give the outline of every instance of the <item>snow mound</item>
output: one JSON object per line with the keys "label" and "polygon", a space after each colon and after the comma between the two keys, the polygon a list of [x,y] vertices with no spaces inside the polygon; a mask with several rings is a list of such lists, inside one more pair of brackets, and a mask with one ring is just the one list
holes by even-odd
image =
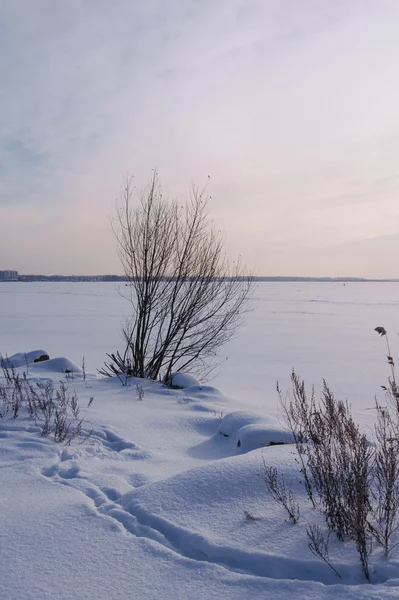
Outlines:
{"label": "snow mound", "polygon": [[[9,368],[12,367],[17,368],[22,367],[35,362],[42,358],[43,362],[44,361],[48,360],[49,354],[44,350],[35,350],[25,353],[17,353],[9,357],[3,359],[5,366]],[[48,357],[44,358],[41,357]]]}
{"label": "snow mound", "polygon": [[[298,586],[300,581],[318,582],[328,585],[337,583],[336,577],[328,566],[315,559],[304,543],[305,530],[302,524],[295,528],[287,524],[280,506],[273,502],[265,492],[264,480],[258,476],[262,458],[259,452],[228,458],[180,473],[168,478],[128,492],[119,499],[119,512],[125,522],[132,517],[143,526],[163,537],[163,543],[167,544],[182,556],[198,562],[215,563],[229,570],[269,579],[264,584],[266,590],[271,579],[294,580]],[[268,464],[277,465],[295,491],[295,498],[304,498],[304,491],[293,455],[288,447],[267,449]],[[353,565],[344,562],[341,555],[334,553],[334,562],[345,582],[351,582]],[[331,598],[344,598],[338,593],[331,594]],[[286,593],[273,598],[287,598]],[[301,598],[311,598],[305,592]],[[326,597],[315,593],[314,598]],[[249,520],[245,512],[253,516]]]}
{"label": "snow mound", "polygon": [[254,413],[242,411],[236,411],[226,415],[222,418],[221,422],[218,428],[218,433],[226,437],[232,437],[237,436],[239,430],[244,426],[260,422],[262,421],[262,417]]}
{"label": "snow mound", "polygon": [[185,389],[185,392],[191,396],[193,396],[197,399],[205,400],[219,398],[224,396],[221,391],[214,387],[206,385],[191,385]]}
{"label": "snow mound", "polygon": [[239,411],[227,414],[223,417],[218,428],[218,433],[225,437],[233,438],[237,447],[241,448],[241,452],[246,452],[263,447],[284,444],[290,444],[294,442],[292,434],[282,428],[274,418],[270,417],[266,418],[249,412]]}
{"label": "snow mound", "polygon": [[56,357],[58,358],[51,359],[47,361],[32,364],[32,370],[37,371],[44,371],[60,373],[81,373],[81,369],[75,364],[67,358],[63,357]]}
{"label": "snow mound", "polygon": [[175,372],[177,373],[172,373],[170,383],[171,387],[181,389],[187,388],[193,386],[200,386],[200,382],[198,381],[196,377],[190,374],[181,372]]}
{"label": "snow mound", "polygon": [[252,450],[267,446],[286,444],[292,444],[294,441],[291,433],[280,428],[264,424],[258,423],[243,426],[237,433],[237,446],[240,447],[242,452],[248,452]]}

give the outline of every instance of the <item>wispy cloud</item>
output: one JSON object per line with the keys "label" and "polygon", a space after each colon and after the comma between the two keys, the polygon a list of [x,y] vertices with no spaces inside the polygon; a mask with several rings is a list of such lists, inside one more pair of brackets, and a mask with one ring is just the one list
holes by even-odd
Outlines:
{"label": "wispy cloud", "polygon": [[[399,131],[399,86],[396,75],[398,2],[391,0],[340,0],[333,2],[278,0],[169,0],[118,0],[117,4],[101,0],[73,0],[63,3],[47,0],[3,0],[0,21],[0,256],[12,255],[15,267],[22,271],[64,271],[89,272],[120,269],[108,227],[123,172],[132,171],[143,184],[153,167],[158,166],[166,191],[184,194],[193,179],[200,184],[211,174],[212,214],[219,227],[225,229],[228,247],[241,250],[247,263],[256,262],[261,273],[271,270],[269,252],[273,244],[286,243],[287,251],[274,257],[273,272],[292,272],[289,259],[307,240],[320,249],[335,238],[337,243],[381,234],[384,220],[389,220],[389,233],[394,233],[397,208],[396,150]],[[301,271],[312,274],[312,256],[305,260]],[[28,214],[35,226],[25,226]],[[38,252],[26,252],[29,244]]]}

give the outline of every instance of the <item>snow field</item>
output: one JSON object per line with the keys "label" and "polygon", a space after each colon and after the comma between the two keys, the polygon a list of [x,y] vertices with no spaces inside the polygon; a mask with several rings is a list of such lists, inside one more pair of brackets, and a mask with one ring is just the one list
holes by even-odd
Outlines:
{"label": "snow field", "polygon": [[[85,421],[83,434],[92,433],[84,443],[75,440],[67,447],[40,436],[40,429],[23,411],[18,419],[0,420],[0,507],[2,599],[30,598],[78,599],[135,598],[267,598],[398,598],[399,564],[395,556],[386,563],[377,552],[372,560],[373,586],[365,584],[353,545],[333,542],[329,558],[342,576],[341,580],[306,548],[305,524],[322,521],[306,499],[290,437],[275,418],[253,412],[230,410],[236,406],[213,386],[194,385],[181,390],[170,390],[157,383],[132,379],[125,388],[115,379],[102,379],[92,374],[84,381],[81,373],[75,373],[72,380],[63,373],[43,370],[46,363],[40,363],[40,373],[31,373],[35,380],[65,381],[70,391],[76,390]],[[301,507],[301,519],[297,526],[287,523],[283,508],[271,500],[262,477],[262,455],[267,465],[278,467]],[[136,384],[143,385],[144,399],[139,401]],[[95,401],[87,408],[90,396]],[[284,445],[267,445],[284,441]]]}
{"label": "snow field", "polygon": [[[375,547],[371,561],[372,586],[365,583],[353,544],[330,541],[330,561],[343,577],[339,580],[330,569],[308,551],[305,530],[307,523],[323,525],[318,513],[308,506],[290,438],[279,415],[276,380],[284,391],[290,388],[289,378],[292,367],[317,391],[324,376],[337,397],[350,400],[355,417],[367,428],[372,423],[374,397],[388,376],[384,347],[373,329],[383,324],[390,334],[392,353],[397,356],[397,284],[259,284],[255,308],[236,337],[222,353],[226,358],[211,385],[199,385],[196,380],[182,390],[168,390],[158,383],[131,380],[130,386],[94,375],[95,367],[100,367],[107,351],[120,347],[120,323],[128,308],[111,284],[39,284],[3,284],[0,288],[0,324],[3,355],[16,353],[21,373],[26,367],[26,356],[20,348],[45,347],[51,357],[69,355],[74,361],[63,358],[32,364],[36,354],[29,356],[29,377],[33,382],[64,381],[70,393],[77,392],[84,421],[82,435],[91,434],[84,444],[75,438],[68,448],[40,435],[41,427],[22,410],[18,419],[0,419],[0,599],[10,600],[50,598],[56,600],[163,599],[206,600],[215,598],[283,600],[399,598],[398,547],[386,562]],[[268,466],[277,466],[301,507],[299,524],[289,524],[284,509],[272,501],[262,479],[262,454]],[[84,355],[89,374],[85,383],[80,367]],[[140,402],[136,383],[143,387],[144,399]]]}

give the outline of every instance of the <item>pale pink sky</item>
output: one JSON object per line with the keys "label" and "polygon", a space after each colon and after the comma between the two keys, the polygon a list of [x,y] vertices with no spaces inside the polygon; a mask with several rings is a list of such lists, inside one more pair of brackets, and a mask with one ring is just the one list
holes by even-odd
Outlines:
{"label": "pale pink sky", "polygon": [[165,192],[183,197],[194,182],[201,186],[210,174],[211,215],[217,227],[224,230],[228,251],[241,254],[245,263],[262,275],[399,277],[399,147],[399,2],[395,0],[119,0],[104,0],[1,0],[0,25],[0,269],[16,269],[23,272],[94,274],[121,272],[110,227],[124,172],[134,173],[138,186],[145,185],[153,167],[158,167]]}

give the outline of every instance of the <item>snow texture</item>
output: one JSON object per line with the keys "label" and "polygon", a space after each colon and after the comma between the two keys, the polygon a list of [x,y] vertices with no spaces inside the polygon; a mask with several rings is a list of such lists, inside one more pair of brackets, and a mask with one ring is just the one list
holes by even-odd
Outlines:
{"label": "snow texture", "polygon": [[[228,374],[214,382],[224,391],[236,389],[236,398],[225,395],[215,387],[191,381],[187,388],[172,390],[159,383],[132,378],[126,388],[115,378],[101,378],[91,369],[85,378],[74,362],[61,358],[29,365],[28,376],[34,381],[64,382],[70,392],[76,391],[84,420],[82,435],[68,447],[41,436],[40,424],[22,410],[17,420],[8,416],[0,421],[0,556],[1,598],[7,600],[120,600],[179,600],[246,599],[261,600],[374,600],[399,598],[399,546],[387,560],[376,547],[371,558],[372,586],[365,583],[354,545],[331,539],[330,558],[342,579],[308,551],[305,528],[308,523],[324,524],[307,500],[292,441],[279,416],[277,395],[268,398],[269,383],[264,374],[257,380],[255,357],[260,348],[253,329],[253,347],[246,345],[229,359]],[[52,356],[66,352],[50,344],[35,320],[46,301],[40,290],[56,289],[56,294],[64,294],[77,314],[85,304],[82,289],[93,306],[95,297],[103,311],[101,289],[109,302],[108,288],[66,286],[34,286],[25,292],[41,298],[30,322],[28,318],[24,331],[14,332],[13,345],[0,347],[3,354],[25,348],[28,343],[47,345]],[[276,466],[302,508],[298,525],[289,524],[283,508],[272,500],[262,478],[263,458],[267,466]],[[87,337],[71,316],[63,340],[79,365]],[[302,339],[299,351],[310,359],[316,345],[319,361],[326,343],[318,344],[319,321],[314,311],[313,335]],[[271,308],[277,311],[283,308],[266,295],[267,313],[257,313],[257,330],[266,318],[268,331],[275,332]],[[359,291],[348,295],[348,286],[327,305],[333,311],[340,297],[349,313],[352,301],[359,310]],[[363,317],[376,327],[376,305],[370,313],[364,303]],[[24,310],[19,286],[16,295],[14,314]],[[0,286],[0,296],[6,299],[12,284]],[[340,385],[352,378],[340,366]],[[378,323],[388,324],[383,317],[391,309],[383,306]],[[9,325],[4,315],[0,320],[1,330],[7,332]],[[66,333],[67,329],[75,331],[73,347]],[[315,288],[303,309],[310,310]],[[370,411],[362,413],[359,401],[357,411],[370,421]],[[380,341],[371,331],[371,348]],[[274,335],[275,351],[283,353]],[[136,385],[142,386],[143,394],[140,401]],[[98,318],[92,336],[102,322]],[[27,368],[25,358],[18,370]],[[287,360],[288,377],[292,366]],[[324,360],[318,375],[323,375]]]}

